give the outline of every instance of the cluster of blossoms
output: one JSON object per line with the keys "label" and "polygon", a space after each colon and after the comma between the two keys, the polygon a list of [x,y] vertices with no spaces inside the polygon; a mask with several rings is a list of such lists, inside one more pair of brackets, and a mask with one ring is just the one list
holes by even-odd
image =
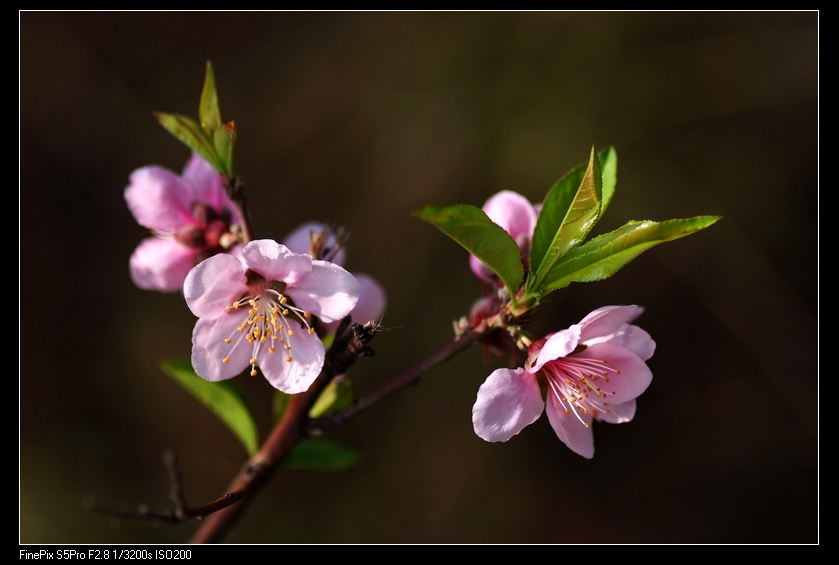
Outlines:
{"label": "cluster of blossoms", "polygon": [[130,183],[125,189],[124,196],[129,209],[138,223],[151,231],[153,235],[140,243],[130,258],[130,272],[133,282],[142,289],[170,292],[179,291],[188,272],[204,259],[222,252],[237,254],[241,249],[237,236],[239,218],[236,209],[223,187],[221,177],[198,153],[193,153],[181,175],[159,166],[149,166],[137,169],[130,176]]}
{"label": "cluster of blossoms", "polygon": [[341,266],[346,255],[341,238],[322,224],[307,223],[290,233],[283,245],[271,240],[254,240],[243,246],[237,242],[237,210],[223,188],[222,177],[203,159],[194,152],[181,176],[156,165],[135,170],[125,191],[125,199],[136,220],[154,233],[140,244],[129,261],[132,280],[141,288],[166,292],[182,290],[189,309],[198,317],[193,333],[192,365],[198,375],[212,382],[236,377],[250,366],[250,375],[258,374],[257,367],[274,388],[290,394],[305,392],[323,368],[325,349],[316,327],[329,334],[347,314],[354,320],[370,320],[382,315],[385,305],[385,294],[378,282],[367,274],[352,275]]}
{"label": "cluster of blossoms", "polygon": [[[130,258],[130,276],[139,288],[169,292],[181,290],[190,310],[198,318],[192,336],[192,364],[198,376],[210,381],[230,379],[249,369],[252,376],[261,372],[275,389],[291,394],[307,391],[324,366],[325,350],[321,337],[334,332],[338,323],[348,315],[358,323],[380,318],[386,303],[384,288],[368,274],[352,274],[343,268],[345,254],[343,233],[312,221],[293,230],[281,244],[267,238],[241,244],[238,211],[225,191],[222,177],[197,154],[193,154],[180,176],[159,166],[144,167],[133,172],[124,193],[127,204],[138,223],[150,229],[153,236],[142,241]],[[518,339],[516,345],[528,353],[523,368],[494,370],[480,388],[471,414],[476,435],[490,442],[507,441],[546,412],[549,422],[561,441],[577,454],[590,459],[594,452],[591,422],[624,423],[635,417],[635,399],[648,387],[653,376],[646,364],[656,345],[647,333],[632,323],[644,310],[637,306],[607,306],[594,311],[577,324],[537,340]],[[527,270],[531,243],[540,208],[516,192],[503,191],[488,199],[482,210],[514,239],[521,252],[523,265]],[[471,328],[504,312],[506,289],[498,277],[474,255],[470,257],[470,268],[491,290],[473,305],[468,322]]]}
{"label": "cluster of blossoms", "polygon": [[[524,368],[495,370],[479,389],[472,413],[473,428],[478,436],[489,442],[505,442],[538,419],[543,411],[547,412],[549,422],[559,439],[574,452],[586,458],[594,457],[592,419],[613,424],[628,422],[635,416],[635,400],[650,384],[653,375],[645,363],[653,354],[656,345],[647,332],[630,323],[644,311],[640,306],[606,306],[590,313],[581,322],[561,331],[548,335],[530,344]],[[532,204],[523,196],[511,191],[503,191],[488,199],[482,208],[489,218],[505,230],[518,244],[526,269],[531,241],[540,207]],[[498,291],[479,299],[472,308],[469,322],[473,326],[497,314],[502,307],[503,284],[494,273],[472,254],[470,261],[471,271]]]}

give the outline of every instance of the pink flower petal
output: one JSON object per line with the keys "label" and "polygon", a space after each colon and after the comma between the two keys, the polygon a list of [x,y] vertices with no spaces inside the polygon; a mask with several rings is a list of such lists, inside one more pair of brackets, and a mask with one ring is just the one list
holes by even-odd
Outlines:
{"label": "pink flower petal", "polygon": [[181,178],[192,191],[192,200],[206,203],[210,205],[217,211],[228,210],[231,215],[231,223],[238,223],[238,215],[222,184],[221,177],[209,163],[196,152],[192,152],[191,156],[184,167]]}
{"label": "pink flower petal", "polygon": [[[247,319],[247,312],[243,310],[238,310],[215,319],[198,319],[193,332],[192,365],[198,375],[207,380],[215,382],[235,377],[241,373],[249,364],[253,351],[253,347],[236,328]],[[225,342],[226,337],[233,340],[231,344]],[[223,363],[224,358],[229,358],[229,362]]]}
{"label": "pink flower petal", "polygon": [[338,265],[324,261],[314,260],[312,264],[312,270],[300,279],[294,285],[287,288],[286,292],[293,300],[296,306],[317,316],[326,323],[339,320],[351,312],[357,303],[360,285],[353,275]]}
{"label": "pink flower petal", "polygon": [[358,323],[365,323],[372,320],[379,321],[385,311],[387,299],[385,291],[381,284],[374,278],[366,274],[360,273],[353,274],[359,283],[359,297],[355,306],[351,312],[352,320]]}
{"label": "pink flower petal", "polygon": [[527,198],[513,191],[501,191],[488,199],[482,208],[489,218],[505,230],[519,244],[524,236],[529,242],[535,228],[537,217],[534,207]]}
{"label": "pink flower petal", "polygon": [[175,292],[181,290],[184,279],[194,264],[195,250],[185,247],[174,241],[153,237],[142,240],[131,256],[129,264],[131,278],[135,285],[142,289],[166,292]]}
{"label": "pink flower petal", "polygon": [[240,259],[226,254],[220,254],[209,258],[195,266],[187,275],[183,285],[185,299],[190,310],[199,318],[213,319],[218,318],[226,314],[226,308],[247,293],[247,282],[243,265]]}
{"label": "pink flower petal", "polygon": [[479,388],[472,412],[473,425],[476,435],[489,442],[505,442],[522,431],[527,426],[537,420],[543,411],[545,406],[536,377],[523,369],[496,369]]}
{"label": "pink flower petal", "polygon": [[591,427],[592,418],[590,414],[586,414],[579,410],[571,409],[568,413],[555,395],[549,393],[546,408],[547,415],[551,426],[561,441],[570,449],[576,453],[588,459],[592,458],[594,454],[594,448],[593,431]]}
{"label": "pink flower petal", "polygon": [[148,166],[134,171],[130,176],[130,184],[125,188],[124,196],[128,207],[138,223],[145,227],[173,234],[183,227],[194,223],[190,207],[193,200],[191,188],[187,185],[173,171],[157,166]]}
{"label": "pink flower petal", "polygon": [[599,412],[594,416],[596,420],[614,424],[625,423],[631,421],[634,417],[636,409],[636,400],[631,400],[620,404],[609,406],[609,412]]}
{"label": "pink flower petal", "polygon": [[[301,328],[295,331],[294,336],[290,338],[291,350],[287,352],[279,348],[276,353],[269,353],[266,348],[262,348],[258,359],[260,368],[266,378],[275,388],[289,394],[294,394],[306,391],[318,376],[323,366],[325,355],[324,347],[317,335],[309,335],[307,331]],[[290,362],[286,360],[288,354],[294,359]],[[296,321],[291,323],[297,326]]]}
{"label": "pink flower petal", "polygon": [[281,281],[290,284],[295,284],[312,269],[312,260],[310,256],[295,254],[286,247],[272,240],[263,239],[252,241],[246,245],[242,252],[242,256],[247,266],[270,281]]}
{"label": "pink flower petal", "polygon": [[527,368],[532,372],[538,372],[545,363],[567,356],[573,352],[578,345],[580,333],[580,325],[573,325],[568,329],[557,332],[550,336],[543,345],[532,365]]}
{"label": "pink flower petal", "polygon": [[[523,251],[528,252],[537,219],[537,213],[533,205],[524,196],[512,191],[501,191],[488,199],[483,206],[482,209],[492,221],[506,231]],[[481,279],[493,284],[497,283],[497,277],[481,260],[470,254],[470,269]]]}
{"label": "pink flower petal", "polygon": [[613,338],[608,341],[609,344],[619,346],[627,349],[639,357],[642,361],[646,361],[651,358],[655,350],[656,345],[649,334],[638,326],[627,324],[622,329],[615,333]]}
{"label": "pink flower petal", "polygon": [[474,274],[483,280],[491,284],[496,284],[498,280],[494,272],[479,259],[475,255],[470,255],[469,262],[470,260],[470,268]]}
{"label": "pink flower petal", "polygon": [[609,368],[620,371],[620,375],[613,372],[608,374],[608,384],[601,379],[596,382],[606,395],[604,401],[611,405],[620,404],[634,399],[641,395],[650,385],[652,378],[652,373],[644,362],[629,350],[609,344],[604,343],[591,346],[573,356],[577,358],[587,358],[600,361],[607,359]]}
{"label": "pink flower petal", "polygon": [[[295,229],[283,240],[283,244],[293,252],[299,254],[307,254],[311,255],[311,234],[319,232],[329,231],[326,225],[316,222],[307,222]],[[341,247],[330,260],[330,262],[343,266],[345,261],[346,252],[344,247]],[[327,241],[327,245],[333,247],[338,244],[336,239],[330,230],[330,235]]]}
{"label": "pink flower petal", "polygon": [[593,311],[584,318],[579,324],[582,328],[581,335],[581,341],[588,343],[593,339],[600,341],[604,341],[605,339],[621,329],[624,324],[628,323],[638,317],[643,312],[643,308],[635,305],[628,306],[606,306]]}

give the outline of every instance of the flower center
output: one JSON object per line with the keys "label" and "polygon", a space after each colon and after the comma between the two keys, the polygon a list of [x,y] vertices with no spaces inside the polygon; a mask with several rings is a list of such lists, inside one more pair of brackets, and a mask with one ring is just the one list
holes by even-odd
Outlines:
{"label": "flower center", "polygon": [[198,251],[200,256],[196,263],[211,256],[224,251],[236,243],[231,224],[231,212],[225,208],[219,212],[210,205],[200,202],[192,202],[191,211],[195,222],[185,226],[175,233],[169,233],[153,230],[158,237],[171,238],[185,246]]}
{"label": "flower center", "polygon": [[[252,377],[257,375],[256,369],[261,355],[276,353],[280,346],[286,351],[286,362],[292,362],[292,344],[294,340],[295,331],[289,322],[305,327],[309,335],[315,334],[315,330],[310,323],[311,313],[294,306],[282,292],[286,288],[284,283],[267,281],[254,273],[255,277],[249,277],[249,293],[225,308],[228,313],[247,308],[247,317],[224,342],[231,345],[231,351],[247,342],[252,348],[250,363]],[[230,359],[229,355],[221,360],[227,364]]]}
{"label": "flower center", "polygon": [[599,412],[610,413],[609,404],[607,398],[616,394],[614,390],[606,390],[610,382],[610,376],[620,375],[621,371],[608,366],[608,359],[595,359],[576,357],[565,357],[546,363],[541,369],[547,378],[550,394],[554,395],[565,410],[566,414],[573,412],[577,418],[584,426],[589,427],[588,423],[584,421],[581,415],[590,415],[594,418]]}

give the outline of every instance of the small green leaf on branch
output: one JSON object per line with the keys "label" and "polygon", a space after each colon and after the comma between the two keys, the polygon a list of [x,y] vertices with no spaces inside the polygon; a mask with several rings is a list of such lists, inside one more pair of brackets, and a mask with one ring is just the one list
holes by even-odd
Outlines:
{"label": "small green leaf on branch", "polygon": [[258,431],[255,419],[244,398],[231,382],[227,381],[215,382],[206,381],[197,375],[189,362],[181,360],[163,360],[160,367],[187,391],[213,412],[230,430],[242,444],[249,456],[253,456],[257,452],[259,444]]}

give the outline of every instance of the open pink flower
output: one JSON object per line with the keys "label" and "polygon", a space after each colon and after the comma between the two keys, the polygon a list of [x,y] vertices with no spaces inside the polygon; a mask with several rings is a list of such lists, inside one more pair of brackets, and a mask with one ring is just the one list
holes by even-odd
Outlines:
{"label": "open pink flower", "polygon": [[[501,191],[489,198],[481,208],[492,221],[504,229],[517,243],[525,259],[529,256],[530,244],[535,227],[538,214],[537,208],[523,196],[513,191]],[[497,276],[480,259],[470,254],[470,266],[473,272],[480,278],[496,286],[503,286]]]}
{"label": "open pink flower", "polygon": [[195,266],[184,280],[184,296],[191,311],[199,318],[193,332],[192,364],[197,374],[211,382],[232,378],[250,366],[252,375],[257,375],[257,365],[272,386],[291,395],[307,390],[323,368],[325,349],[310,323],[312,315],[328,323],[343,318],[355,307],[359,294],[359,282],[340,266],[292,252],[287,247],[270,240],[255,240],[245,246],[240,258],[225,254],[216,255]]}
{"label": "open pink flower", "polygon": [[203,259],[224,251],[239,251],[232,229],[238,222],[238,213],[223,188],[220,175],[197,153],[193,153],[180,176],[170,170],[157,166],[148,166],[135,170],[130,176],[130,184],[125,188],[124,196],[129,209],[139,224],[150,229],[155,236],[142,240],[130,258],[130,273],[133,281],[139,288],[169,292],[180,290],[189,270]]}
{"label": "open pink flower", "polygon": [[[282,241],[292,252],[311,255],[316,259],[328,260],[342,266],[346,258],[346,250],[344,245],[345,235],[324,224],[316,222],[307,222],[295,229]],[[384,289],[378,281],[370,275],[362,273],[353,273],[360,285],[358,302],[350,314],[353,322],[360,323],[365,323],[372,320],[378,320],[384,312],[386,305],[386,294]],[[337,323],[327,324],[328,329],[333,333],[337,327]]]}
{"label": "open pink flower", "polygon": [[472,413],[474,430],[479,437],[489,442],[505,442],[538,419],[544,409],[555,434],[573,451],[587,459],[595,455],[591,420],[613,423],[629,422],[634,417],[637,397],[644,392],[651,382],[652,375],[645,362],[652,356],[656,344],[644,330],[629,323],[644,311],[640,306],[608,306],[596,310],[568,329],[552,334],[532,345],[524,368],[495,370],[480,387]]}

